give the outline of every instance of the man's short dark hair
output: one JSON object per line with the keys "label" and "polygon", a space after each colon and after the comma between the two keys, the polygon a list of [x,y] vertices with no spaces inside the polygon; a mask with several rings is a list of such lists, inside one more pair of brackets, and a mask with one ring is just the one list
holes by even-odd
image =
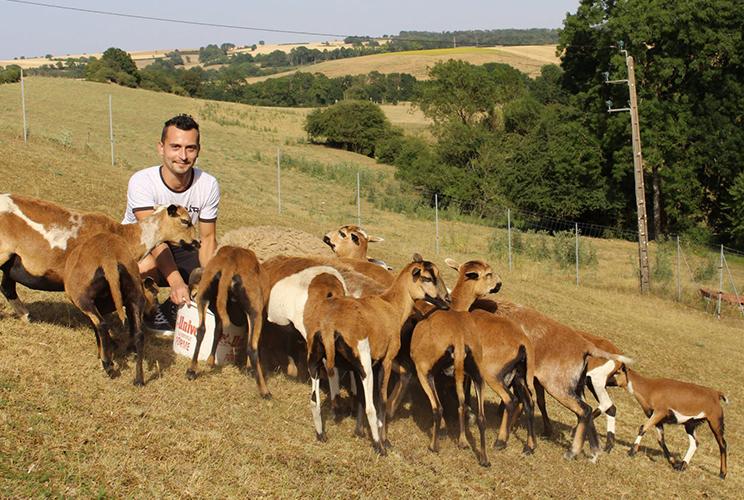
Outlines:
{"label": "man's short dark hair", "polygon": [[198,123],[194,120],[192,116],[187,114],[180,114],[166,121],[162,130],[161,137],[161,143],[164,142],[167,134],[167,130],[170,126],[174,126],[179,129],[185,131],[196,130],[198,134],[197,139],[197,144],[199,144],[200,135]]}

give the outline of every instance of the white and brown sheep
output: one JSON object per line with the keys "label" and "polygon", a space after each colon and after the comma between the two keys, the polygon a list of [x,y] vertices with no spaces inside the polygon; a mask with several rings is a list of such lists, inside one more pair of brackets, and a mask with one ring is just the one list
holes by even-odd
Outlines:
{"label": "white and brown sheep", "polygon": [[225,324],[230,321],[231,316],[227,309],[232,306],[235,315],[243,316],[234,322],[247,325],[243,340],[243,347],[249,358],[254,371],[257,385],[261,396],[268,399],[271,395],[267,387],[258,353],[259,343],[263,326],[264,311],[269,289],[269,279],[252,251],[245,248],[222,246],[201,272],[196,300],[200,322],[197,331],[196,346],[191,365],[185,374],[192,381],[196,376],[198,356],[206,329],[205,322],[206,308],[212,304],[215,315],[215,323],[212,350],[208,360],[208,365],[213,366],[217,346]]}
{"label": "white and brown sheep", "polygon": [[[616,376],[617,383],[635,397],[648,419],[639,429],[638,435],[628,454],[633,456],[638,452],[643,435],[654,426],[657,431],[658,441],[665,457],[676,470],[683,470],[687,468],[697,448],[698,442],[695,429],[703,422],[707,422],[718,443],[720,455],[720,465],[719,478],[724,479],[727,474],[727,446],[724,436],[724,416],[721,401],[728,402],[724,394],[717,390],[694,384],[666,378],[652,378],[643,376],[638,372],[623,366]],[[689,439],[689,447],[682,461],[677,461],[671,456],[664,439],[664,424],[683,424]]]}
{"label": "white and brown sheep", "polygon": [[[544,394],[545,390],[562,405],[577,415],[577,423],[571,448],[566,454],[566,458],[575,458],[579,453],[588,434],[593,462],[598,457],[599,445],[594,427],[592,408],[583,400],[583,391],[586,380],[587,358],[591,356],[626,363],[633,361],[624,355],[611,353],[599,348],[572,329],[532,309],[505,301],[499,301],[495,313],[518,324],[534,346],[536,359],[535,378],[535,392],[537,403],[542,412],[545,407]],[[549,427],[544,430],[549,433]]]}
{"label": "white and brown sheep", "polygon": [[128,351],[136,350],[136,364],[134,384],[140,386],[144,385],[142,362],[145,336],[142,327],[143,314],[151,314],[157,306],[157,288],[151,277],[141,281],[138,267],[129,250],[129,244],[120,236],[109,233],[98,233],[81,238],[78,245],[70,251],[66,262],[64,276],[65,292],[73,304],[89,318],[94,330],[98,351],[98,356],[106,373],[113,378],[115,374],[112,361],[113,345],[110,336],[110,324],[101,311],[115,311],[122,322],[127,318],[129,333]]}
{"label": "white and brown sheep", "polygon": [[[356,378],[364,393],[364,409],[369,423],[375,450],[381,454],[386,454],[385,447],[390,444],[387,439],[386,418],[387,389],[393,362],[400,346],[400,329],[412,312],[415,300],[424,299],[446,309],[449,296],[436,266],[415,254],[412,261],[400,272],[391,286],[382,294],[357,298],[340,295],[338,284],[331,286],[326,283],[329,275],[315,278],[311,286],[313,296],[322,299],[325,293],[326,300],[315,300],[313,308],[306,309],[304,320],[308,332],[309,358],[311,366],[317,366],[324,357],[329,372],[334,371],[337,353],[351,365]],[[379,378],[379,404],[376,412],[373,399],[373,363],[379,363],[377,374]],[[322,427],[317,438],[324,439]]]}
{"label": "white and brown sheep", "polygon": [[151,250],[157,243],[165,241],[175,244],[195,244],[195,230],[186,209],[174,205],[159,207],[148,217],[136,224],[120,224],[104,214],[71,210],[50,202],[14,194],[0,194],[0,269],[3,273],[0,289],[19,317],[28,320],[28,310],[18,297],[16,290],[17,282],[31,289],[50,291],[64,291],[64,265],[70,252],[84,238],[95,233],[113,233],[125,239],[133,259],[138,260]]}

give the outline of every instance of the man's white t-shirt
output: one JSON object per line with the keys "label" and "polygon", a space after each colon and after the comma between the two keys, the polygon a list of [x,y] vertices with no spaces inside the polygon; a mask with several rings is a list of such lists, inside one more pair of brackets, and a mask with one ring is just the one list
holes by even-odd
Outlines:
{"label": "man's white t-shirt", "polygon": [[196,167],[193,168],[193,175],[191,183],[184,191],[178,192],[171,190],[165,183],[161,174],[161,166],[158,165],[141,170],[132,175],[129,181],[127,193],[127,206],[122,224],[138,222],[134,213],[141,210],[150,210],[159,205],[166,205],[175,204],[185,207],[188,211],[194,224],[198,221],[207,222],[213,222],[217,219],[220,194],[218,182],[213,176]]}

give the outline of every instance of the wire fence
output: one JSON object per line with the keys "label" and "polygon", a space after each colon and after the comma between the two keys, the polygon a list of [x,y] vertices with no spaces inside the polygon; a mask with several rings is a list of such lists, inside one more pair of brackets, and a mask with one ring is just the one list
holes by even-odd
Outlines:
{"label": "wire fence", "polygon": [[[286,212],[286,198],[303,187],[289,185],[282,177],[284,170],[292,169],[321,180],[343,186],[352,196],[334,205],[332,218],[342,223],[377,225],[374,212],[379,210],[404,214],[406,219],[431,224],[431,247],[438,255],[450,251],[457,236],[452,234],[452,221],[479,225],[488,232],[487,255],[506,264],[509,270],[531,267],[554,276],[562,276],[581,287],[617,287],[620,281],[624,287],[640,291],[637,242],[639,233],[627,229],[567,219],[550,214],[520,209],[493,202],[478,202],[488,210],[475,208],[473,200],[462,200],[436,192],[406,189],[389,175],[368,167],[354,164],[330,164],[287,154],[278,143],[275,158],[267,161],[275,171],[273,181],[263,189],[275,193],[277,216]],[[722,245],[713,247],[674,235],[652,242],[650,260],[652,293],[696,307],[702,307],[718,317],[735,315],[744,318],[744,302],[739,293],[744,276],[744,251]],[[108,123],[102,120],[102,126],[108,125],[109,143],[101,156],[110,156],[114,165],[115,114],[108,96]],[[311,214],[320,211],[326,200],[305,200],[305,210]],[[25,97],[21,95],[24,140],[28,140]],[[617,251],[618,245],[603,244],[608,239],[624,240],[623,250]],[[55,137],[55,131],[46,131],[49,137]],[[456,231],[468,231],[461,224]]]}

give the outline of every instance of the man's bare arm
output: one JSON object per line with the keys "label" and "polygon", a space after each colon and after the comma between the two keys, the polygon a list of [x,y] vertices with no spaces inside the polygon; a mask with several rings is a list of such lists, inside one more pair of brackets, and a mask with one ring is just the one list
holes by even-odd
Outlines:
{"label": "man's bare arm", "polygon": [[199,224],[200,241],[199,258],[200,264],[203,268],[215,254],[217,248],[216,233],[216,221],[210,222],[206,222],[200,221]]}

